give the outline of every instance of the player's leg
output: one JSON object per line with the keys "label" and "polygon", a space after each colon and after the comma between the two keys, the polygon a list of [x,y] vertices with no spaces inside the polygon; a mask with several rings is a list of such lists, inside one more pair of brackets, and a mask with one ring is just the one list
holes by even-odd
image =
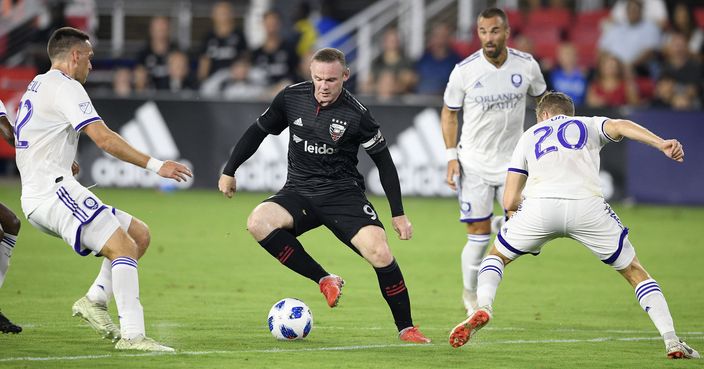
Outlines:
{"label": "player's leg", "polygon": [[[21,223],[17,216],[9,209],[0,203],[0,287],[3,285],[5,277],[9,267],[10,259],[16,243],[20,228]],[[0,332],[5,333],[20,333],[23,329],[19,326],[14,324],[0,312]]]}
{"label": "player's leg", "polygon": [[[148,248],[150,241],[150,234],[148,226],[141,220],[117,209],[113,209],[112,213],[116,216],[122,229],[127,231],[129,235],[136,243],[138,252],[137,256],[140,260]],[[106,306],[112,298],[112,285],[111,262],[107,259],[103,259],[99,273],[95,280],[89,289],[86,296],[91,302]]]}
{"label": "player's leg", "polygon": [[[117,343],[115,348],[123,350],[160,351],[170,352],[175,351],[171,348],[160,344],[147,337],[145,333],[143,309],[139,299],[139,282],[137,266],[137,261],[139,250],[135,241],[121,227],[114,227],[114,231],[104,244],[99,250],[100,254],[104,256],[111,261],[113,290],[120,320],[121,339]],[[84,231],[89,234],[94,225],[89,225]]]}
{"label": "player's leg", "polygon": [[15,246],[20,229],[21,223],[17,216],[9,209],[0,203],[0,228],[2,231],[2,236],[0,239],[0,287],[3,285],[6,274],[9,267],[10,259]]}
{"label": "player's leg", "polygon": [[480,263],[484,257],[490,242],[491,226],[494,192],[492,187],[484,182],[480,177],[463,169],[458,192],[458,196],[460,204],[460,221],[466,224],[467,240],[461,252],[461,267],[463,279],[463,301],[468,316],[472,314],[477,307],[477,275]]}
{"label": "player's leg", "polygon": [[[113,322],[108,312],[108,305],[113,296],[112,269],[111,259],[103,258],[98,276],[96,278],[86,294],[74,303],[72,308],[73,316],[77,316],[82,318],[100,334],[105,338],[115,341],[119,340],[121,336],[120,330]],[[117,219],[122,229],[127,231],[129,235],[136,243],[138,252],[136,256],[141,257],[148,246],[150,238],[148,227],[140,220],[125,212],[112,208],[110,210]]]}
{"label": "player's leg", "polygon": [[640,305],[649,316],[663,338],[669,358],[698,358],[699,354],[684,343],[676,336],[673,321],[667,303],[659,285],[640,264],[636,256],[635,251],[628,238],[628,228],[624,227],[615,213],[603,199],[587,199],[574,202],[582,207],[574,214],[575,224],[579,225],[579,221],[592,227],[582,227],[577,231],[570,232],[571,237],[582,243],[604,263],[610,265],[622,275],[635,290],[636,297]]}
{"label": "player's leg", "polygon": [[[313,212],[303,197],[290,193],[281,192],[257,206],[250,215],[247,221],[247,230],[262,247],[282,264],[297,273],[318,283],[325,277],[330,275],[307,253],[301,243],[297,240],[296,236],[319,225]],[[336,298],[327,301],[332,307],[336,304],[339,293],[339,288]]]}
{"label": "player's leg", "polygon": [[635,290],[635,294],[641,307],[647,312],[651,320],[658,330],[664,341],[668,358],[675,359],[688,358],[700,358],[700,354],[695,350],[690,347],[676,335],[673,320],[670,313],[668,305],[659,285],[647,272],[638,261],[637,257],[634,256],[630,264],[626,267],[617,271],[632,285]]}
{"label": "player's leg", "polygon": [[381,292],[391,311],[401,340],[418,343],[427,343],[431,342],[413,324],[409,293],[400,268],[392,254],[387,241],[386,233],[382,227],[375,225],[365,225],[349,241],[373,267],[376,274]]}
{"label": "player's leg", "polygon": [[455,326],[451,332],[449,340],[452,347],[459,347],[465,344],[482,328],[487,325],[492,318],[493,310],[493,304],[498,288],[503,277],[505,266],[522,255],[529,254],[538,255],[543,244],[556,236],[555,228],[549,220],[553,215],[544,213],[546,208],[554,208],[559,211],[560,207],[558,203],[543,204],[538,200],[526,200],[522,206],[506,224],[494,241],[493,247],[479,265],[477,281],[477,300],[478,308],[467,319]]}

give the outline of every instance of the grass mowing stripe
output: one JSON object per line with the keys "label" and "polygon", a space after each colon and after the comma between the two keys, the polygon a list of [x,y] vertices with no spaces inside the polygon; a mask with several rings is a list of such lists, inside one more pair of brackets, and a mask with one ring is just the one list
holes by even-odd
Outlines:
{"label": "grass mowing stripe", "polygon": [[[345,346],[312,348],[290,349],[270,349],[248,350],[224,350],[202,351],[190,351],[176,352],[175,354],[161,353],[148,353],[91,355],[71,356],[31,357],[20,357],[0,359],[0,362],[31,361],[64,361],[98,359],[104,358],[125,357],[136,357],[170,355],[185,355],[192,356],[233,354],[250,353],[278,353],[301,352],[332,351],[345,351],[400,347],[399,348],[411,347],[418,348],[425,348],[435,346],[435,344],[428,344],[424,345],[414,344],[392,344],[390,345],[367,345]],[[661,337],[653,336],[655,337],[599,337],[587,339],[556,339],[534,340],[512,340],[471,343],[471,345],[483,346],[494,345],[517,344],[543,344],[566,343],[594,343],[612,341],[644,341],[661,340]],[[695,337],[700,340],[703,335],[699,335]],[[690,339],[696,336],[689,336]]]}

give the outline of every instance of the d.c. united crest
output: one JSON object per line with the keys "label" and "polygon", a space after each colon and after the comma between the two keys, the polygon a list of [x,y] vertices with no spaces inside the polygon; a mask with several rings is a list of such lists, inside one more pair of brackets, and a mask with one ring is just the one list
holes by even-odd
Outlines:
{"label": "d.c. united crest", "polygon": [[337,142],[342,136],[345,133],[346,129],[347,122],[346,122],[336,119],[333,118],[329,130],[331,137],[334,142]]}

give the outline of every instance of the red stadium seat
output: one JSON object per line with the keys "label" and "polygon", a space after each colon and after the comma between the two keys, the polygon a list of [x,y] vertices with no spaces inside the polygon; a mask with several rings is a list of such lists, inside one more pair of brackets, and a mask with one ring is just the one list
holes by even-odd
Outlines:
{"label": "red stadium seat", "polygon": [[522,29],[524,24],[523,15],[520,11],[516,10],[506,10],[506,14],[508,19],[510,28],[511,28],[513,32],[519,31]]}
{"label": "red stadium seat", "polygon": [[610,12],[608,9],[603,9],[601,10],[590,11],[582,12],[578,12],[575,17],[576,18],[574,23],[579,27],[592,27],[597,30],[599,26],[602,21],[609,16]]}
{"label": "red stadium seat", "polygon": [[526,31],[530,28],[537,27],[541,28],[545,27],[554,28],[558,28],[561,30],[565,29],[572,24],[572,15],[569,10],[560,8],[547,8],[543,9],[535,10],[528,14],[528,20],[525,26]]}
{"label": "red stadium seat", "polygon": [[579,64],[588,68],[593,67],[596,63],[596,57],[598,53],[598,42],[600,35],[597,28],[593,28],[590,26],[578,25],[577,27],[570,30],[569,39],[575,46],[578,52]]}
{"label": "red stadium seat", "polygon": [[704,7],[698,7],[694,9],[694,14],[697,25],[701,28],[704,28]]}
{"label": "red stadium seat", "polygon": [[36,69],[33,67],[0,67],[0,89],[23,91],[26,89],[27,85],[36,75]]}
{"label": "red stadium seat", "polygon": [[560,29],[553,27],[526,27],[523,33],[528,39],[530,39],[534,46],[533,53],[538,59],[545,59],[554,60],[556,55],[557,47],[560,42]]}

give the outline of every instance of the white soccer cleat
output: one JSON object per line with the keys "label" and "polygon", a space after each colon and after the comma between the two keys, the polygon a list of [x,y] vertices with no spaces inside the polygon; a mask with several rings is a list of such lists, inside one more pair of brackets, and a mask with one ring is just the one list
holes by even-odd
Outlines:
{"label": "white soccer cleat", "polygon": [[161,344],[150,338],[142,335],[138,335],[138,336],[132,339],[127,339],[123,338],[118,341],[114,347],[118,350],[135,350],[139,351],[160,352],[175,352],[175,349]]}
{"label": "white soccer cleat", "polygon": [[465,309],[467,313],[467,317],[471,316],[478,308],[476,291],[472,291],[465,289],[463,291],[463,301]]}
{"label": "white soccer cleat", "polygon": [[112,321],[107,311],[107,306],[99,303],[92,302],[85,296],[74,303],[72,309],[73,317],[77,316],[81,318],[91,326],[102,338],[109,339],[114,342],[121,338],[120,330]]}
{"label": "white soccer cleat", "polygon": [[457,348],[464,345],[482,328],[490,322],[492,313],[490,307],[486,306],[478,308],[474,314],[453,328],[449,337],[449,342],[452,347]]}
{"label": "white soccer cleat", "polygon": [[491,233],[496,234],[498,234],[503,226],[505,224],[506,220],[505,216],[494,216],[491,220]]}
{"label": "white soccer cleat", "polygon": [[695,350],[690,347],[684,342],[678,339],[666,341],[666,349],[668,358],[673,359],[697,359],[701,358],[700,354]]}

